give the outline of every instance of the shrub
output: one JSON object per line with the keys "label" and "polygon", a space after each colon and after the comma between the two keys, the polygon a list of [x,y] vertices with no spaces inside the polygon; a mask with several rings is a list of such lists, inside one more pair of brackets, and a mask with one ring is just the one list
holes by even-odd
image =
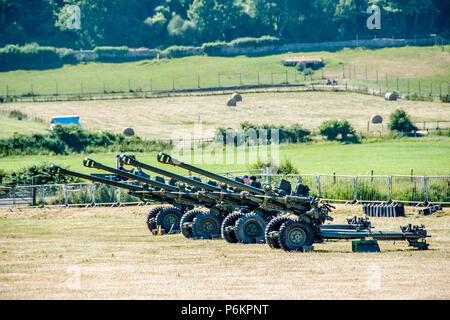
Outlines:
{"label": "shrub", "polygon": [[80,129],[78,125],[69,125],[65,126],[57,125],[50,133],[26,135],[15,133],[12,137],[4,139],[0,139],[0,155],[5,156],[27,154],[67,154],[73,152],[96,152],[100,151],[104,152],[108,151],[131,152],[145,152],[164,149],[169,149],[170,145],[162,142],[151,140],[144,140],[135,136],[127,138],[123,134],[119,134],[108,132],[92,132]]}
{"label": "shrub", "polygon": [[170,47],[169,47],[163,51],[162,50],[162,55],[168,58],[175,58],[193,55],[195,52],[195,47],[189,46],[172,46]]}
{"label": "shrub", "polygon": [[310,76],[315,74],[313,73],[315,73],[313,69],[309,68],[306,68],[303,72],[305,76]]}
{"label": "shrub", "polygon": [[344,142],[357,143],[359,140],[353,128],[347,120],[337,121],[339,120],[328,120],[323,122],[322,122],[319,128],[320,134],[330,141],[339,141]]}
{"label": "shrub", "polygon": [[[249,122],[244,122],[240,124],[240,131],[228,130],[219,127],[216,132],[216,139],[223,139],[223,143],[226,144],[226,134],[234,135],[234,142],[236,146],[241,145],[244,143],[250,143],[253,138],[266,140],[268,144],[276,142],[283,143],[291,142],[292,143],[299,143],[306,142],[311,140],[309,136],[312,133],[308,130],[304,129],[299,125],[295,124],[289,127],[286,127],[282,125],[274,125],[262,124],[264,125],[253,124]],[[274,130],[278,130],[278,141],[273,141],[272,137]],[[252,130],[254,130],[254,136],[252,136]]]}
{"label": "shrub", "polygon": [[440,96],[440,98],[441,102],[446,103],[450,103],[450,94],[446,94],[448,95],[444,95]]}
{"label": "shrub", "polygon": [[208,43],[203,43],[202,48],[202,49],[206,55],[212,56],[219,55],[221,49],[226,46],[226,43],[224,42],[210,42]]}
{"label": "shrub", "polygon": [[3,48],[0,48],[0,70],[4,71],[16,69],[30,69],[39,68],[58,67],[62,66],[62,61],[59,54],[57,52],[56,48],[52,47],[41,47],[36,43],[32,43],[24,46],[8,45]]}
{"label": "shrub", "polygon": [[51,174],[49,169],[51,165],[48,163],[44,163],[39,165],[33,165],[29,167],[9,172],[2,172],[1,182],[10,185],[14,185],[49,184],[55,183],[56,184],[61,184],[74,182],[78,182],[79,179],[71,176],[63,175],[55,175]]}
{"label": "shrub", "polygon": [[279,44],[280,40],[281,39],[271,36],[263,36],[259,38],[246,37],[240,38],[235,39],[228,43],[228,46],[233,47],[255,47],[270,46]]}
{"label": "shrub", "polygon": [[293,165],[290,160],[286,159],[284,159],[280,165],[278,169],[278,173],[287,175],[288,174],[296,174],[300,173],[298,171]]}
{"label": "shrub", "polygon": [[388,127],[390,131],[394,132],[405,133],[410,134],[418,130],[413,124],[404,110],[400,109],[396,109],[393,113],[390,114],[390,122],[388,123]]}

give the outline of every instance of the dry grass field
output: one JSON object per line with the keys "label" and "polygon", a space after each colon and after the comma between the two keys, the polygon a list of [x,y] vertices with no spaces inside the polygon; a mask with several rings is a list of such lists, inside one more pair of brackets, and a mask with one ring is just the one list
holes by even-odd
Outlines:
{"label": "dry grass field", "polygon": [[[425,224],[431,235],[429,251],[418,251],[411,249],[403,242],[380,242],[381,253],[351,253],[351,242],[342,241],[316,244],[314,252],[306,253],[287,252],[272,250],[266,245],[230,245],[221,240],[187,240],[180,235],[158,236],[150,235],[144,222],[149,207],[121,207],[123,208],[49,209],[31,209],[19,212],[4,211],[0,213],[0,299],[262,299],[450,299],[450,280],[448,274],[450,263],[450,211],[425,217],[416,215],[417,209],[407,208],[408,218],[372,218],[372,224],[379,230],[397,230],[406,223]],[[346,217],[361,213],[361,207],[340,206],[335,213],[335,222],[343,222]]]}
{"label": "dry grass field", "polygon": [[229,95],[192,96],[144,99],[89,101],[34,103],[16,103],[6,104],[2,107],[12,110],[16,109],[31,115],[50,118],[56,115],[80,114],[80,123],[90,128],[122,132],[123,128],[130,126],[135,129],[137,135],[152,138],[188,138],[194,134],[194,124],[200,119],[202,123],[202,133],[206,139],[212,137],[217,127],[229,127],[237,129],[241,122],[264,123],[290,125],[296,123],[308,129],[317,129],[322,121],[330,119],[346,119],[359,131],[367,132],[367,122],[374,113],[380,114],[385,120],[384,125],[373,125],[371,131],[376,134],[379,130],[385,131],[389,116],[396,108],[403,108],[411,117],[413,121],[433,121],[450,119],[450,109],[443,103],[400,100],[396,102],[386,102],[383,98],[368,95],[331,92],[268,92],[243,94],[243,101],[235,108],[226,107],[225,102]]}

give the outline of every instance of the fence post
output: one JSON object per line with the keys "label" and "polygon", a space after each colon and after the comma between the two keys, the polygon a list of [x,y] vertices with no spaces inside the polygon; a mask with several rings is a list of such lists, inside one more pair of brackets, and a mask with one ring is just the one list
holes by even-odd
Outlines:
{"label": "fence post", "polygon": [[429,201],[428,197],[427,182],[427,177],[424,177],[424,200],[427,204]]}
{"label": "fence post", "polygon": [[392,201],[393,201],[392,190],[392,177],[388,177],[388,181],[389,195],[389,200]]}
{"label": "fence post", "polygon": [[242,73],[239,73],[240,85],[241,87],[243,85],[242,80]]}
{"label": "fence post", "polygon": [[68,206],[69,202],[68,195],[68,191],[66,183],[65,185],[64,183],[63,187],[65,206]]}
{"label": "fence post", "polygon": [[221,84],[220,73],[218,73],[218,87],[221,87]]}
{"label": "fence post", "polygon": [[95,204],[96,203],[95,196],[95,184],[93,183],[91,184],[92,200],[92,204]]}
{"label": "fence post", "polygon": [[289,83],[288,80],[288,72],[286,69],[285,73],[286,83],[288,84]]}
{"label": "fence post", "polygon": [[378,69],[376,72],[376,83],[378,86]]}
{"label": "fence post", "polygon": [[257,85],[261,84],[260,83],[259,70],[257,73]]}
{"label": "fence post", "polygon": [[321,196],[320,183],[320,181],[318,176],[315,176],[316,184],[317,195],[320,199]]}
{"label": "fence post", "polygon": [[198,73],[197,80],[197,86],[199,90],[200,88],[200,76]]}
{"label": "fence post", "polygon": [[16,199],[15,186],[13,186],[11,190],[12,190],[13,200],[13,207],[17,206],[16,205]]}
{"label": "fence post", "polygon": [[354,186],[354,190],[353,199],[351,200],[356,201],[357,199],[357,181],[356,177],[352,177]]}

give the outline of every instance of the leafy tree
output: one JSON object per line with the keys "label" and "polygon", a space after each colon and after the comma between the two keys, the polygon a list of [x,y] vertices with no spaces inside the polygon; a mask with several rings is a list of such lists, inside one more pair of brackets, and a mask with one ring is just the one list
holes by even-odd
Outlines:
{"label": "leafy tree", "polygon": [[354,143],[359,141],[356,136],[356,132],[347,120],[337,121],[339,120],[328,120],[323,122],[322,122],[319,128],[321,136],[325,136],[327,140],[332,141],[352,142]]}
{"label": "leafy tree", "polygon": [[404,133],[410,133],[417,130],[417,127],[415,127],[409,118],[409,117],[405,111],[401,109],[397,109],[392,113],[390,115],[390,121],[388,125],[389,130]]}

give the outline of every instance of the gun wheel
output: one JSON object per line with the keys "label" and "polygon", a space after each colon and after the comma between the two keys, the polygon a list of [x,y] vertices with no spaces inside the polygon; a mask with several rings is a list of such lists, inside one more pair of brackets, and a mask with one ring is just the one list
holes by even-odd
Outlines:
{"label": "gun wheel", "polygon": [[235,230],[236,236],[239,242],[244,243],[256,243],[260,239],[264,239],[264,232],[266,227],[266,223],[262,217],[255,213],[250,213],[243,216],[237,220]]}
{"label": "gun wheel", "polygon": [[280,228],[283,223],[289,220],[291,220],[292,219],[286,216],[280,216],[272,219],[267,225],[265,231],[265,237],[266,241],[270,248],[274,249],[278,249],[281,248],[278,237],[276,238],[269,236],[270,233],[274,231],[279,231]]}
{"label": "gun wheel", "polygon": [[156,216],[156,226],[160,225],[162,229],[163,229],[167,232],[166,233],[170,231],[170,230],[175,231],[179,231],[180,229],[180,222],[182,215],[181,211],[176,208],[172,206],[170,207],[166,207],[161,210]]}
{"label": "gun wheel", "polygon": [[164,206],[159,205],[152,208],[151,208],[147,217],[146,222],[147,226],[151,233],[154,229],[156,229],[156,223],[155,218],[158,213],[163,209],[166,207]]}
{"label": "gun wheel", "polygon": [[220,234],[220,227],[222,222],[220,218],[216,215],[210,213],[200,212],[193,220],[192,225],[192,229],[193,237],[205,239],[209,239],[213,236]]}
{"label": "gun wheel", "polygon": [[204,212],[198,209],[193,209],[188,211],[182,216],[182,217],[180,221],[180,229],[182,234],[187,238],[193,238],[192,225],[193,219],[199,214]]}
{"label": "gun wheel", "polygon": [[279,243],[282,249],[289,251],[303,251],[303,246],[311,246],[313,238],[313,233],[310,227],[302,222],[290,219],[289,221],[284,222],[280,228],[279,239]]}
{"label": "gun wheel", "polygon": [[223,221],[221,226],[221,230],[222,238],[224,238],[226,242],[231,243],[237,243],[238,241],[234,231],[232,230],[226,229],[229,227],[235,225],[236,221],[244,215],[244,213],[242,212],[234,212],[226,217]]}

